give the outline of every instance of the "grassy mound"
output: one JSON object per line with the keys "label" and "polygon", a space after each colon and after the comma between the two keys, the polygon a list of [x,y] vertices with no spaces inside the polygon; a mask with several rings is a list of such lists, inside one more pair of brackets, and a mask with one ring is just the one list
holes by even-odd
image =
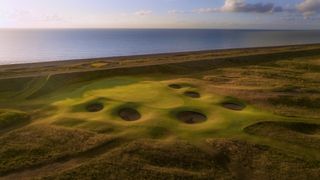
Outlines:
{"label": "grassy mound", "polygon": [[16,127],[20,125],[28,123],[30,119],[30,116],[26,113],[18,111],[13,110],[9,110],[3,109],[1,110],[0,111],[0,131],[10,128]]}
{"label": "grassy mound", "polygon": [[106,142],[110,141],[110,138],[102,135],[98,135],[89,132],[73,129],[67,129],[50,126],[40,125],[42,126],[31,126],[13,131],[1,137],[0,138],[0,175],[3,175],[7,173],[39,166],[43,164],[51,163],[59,160],[73,157],[80,153],[88,151]]}
{"label": "grassy mound", "polygon": [[320,98],[315,98],[307,96],[302,97],[298,97],[288,95],[280,96],[275,98],[271,98],[269,99],[270,103],[275,104],[273,105],[278,105],[295,107],[299,107],[315,109],[319,109],[320,107]]}
{"label": "grassy mound", "polygon": [[[68,170],[58,174],[47,177],[49,179],[77,179],[81,178],[114,179],[256,179],[277,177],[281,179],[284,178],[304,178],[306,175],[311,178],[317,178],[317,170],[312,163],[304,162],[297,158],[288,157],[275,149],[259,145],[250,144],[246,142],[220,139],[209,139],[206,144],[206,148],[201,148],[184,141],[165,142],[145,140],[135,141],[123,146],[117,148],[104,156],[95,159],[90,162]],[[278,168],[280,167],[292,167],[290,168]],[[257,169],[265,169],[261,172]]]}
{"label": "grassy mound", "polygon": [[300,122],[277,122],[267,121],[265,122],[260,122],[252,125],[245,128],[244,131],[249,134],[271,138],[277,140],[299,145],[302,146],[318,149],[320,148],[320,138],[316,135],[320,135],[320,124],[315,124]]}

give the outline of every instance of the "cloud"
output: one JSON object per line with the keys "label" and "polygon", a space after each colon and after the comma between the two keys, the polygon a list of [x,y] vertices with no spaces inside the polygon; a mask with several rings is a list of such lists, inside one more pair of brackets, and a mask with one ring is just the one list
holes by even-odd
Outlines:
{"label": "cloud", "polygon": [[272,3],[246,3],[245,0],[225,0],[225,4],[224,5],[221,9],[221,11],[226,12],[249,12],[262,13],[281,12],[283,11],[283,8],[279,6],[277,6]]}
{"label": "cloud", "polygon": [[196,9],[187,11],[179,10],[170,10],[169,9],[168,14],[172,15],[183,14],[196,13],[200,14],[205,13],[209,13],[218,12],[220,11],[219,8],[199,8],[201,9]]}
{"label": "cloud", "polygon": [[11,10],[3,12],[4,19],[5,18],[7,18],[11,20],[21,20],[30,19],[28,18],[32,17],[32,13],[31,11],[23,10]]}
{"label": "cloud", "polygon": [[136,12],[133,14],[140,16],[146,16],[152,14],[152,11],[150,10],[141,10]]}
{"label": "cloud", "polygon": [[248,3],[244,0],[225,0],[224,4],[222,7],[216,8],[202,8],[193,10],[194,13],[204,13],[225,12],[233,12],[252,13],[268,13],[281,12],[286,11],[283,7],[274,5],[273,3]]}
{"label": "cloud", "polygon": [[8,10],[10,11],[1,12],[1,16],[8,21],[19,22],[42,22],[40,21],[47,22],[59,22],[64,21],[64,18],[61,16],[57,14],[48,14],[50,13],[39,14],[29,10]]}
{"label": "cloud", "polygon": [[44,15],[43,15],[41,19],[42,21],[53,22],[58,22],[65,21],[63,20],[65,19],[60,16],[56,14],[46,14]]}
{"label": "cloud", "polygon": [[194,10],[193,11],[193,12],[198,13],[210,13],[217,12],[221,11],[217,8],[202,8]]}
{"label": "cloud", "polygon": [[182,14],[189,13],[187,11],[177,10],[170,10],[169,9],[168,14],[174,15],[178,14]]}
{"label": "cloud", "polygon": [[314,15],[318,13],[320,13],[320,0],[304,0],[304,1],[297,5],[298,12],[299,10],[305,17],[309,17]]}

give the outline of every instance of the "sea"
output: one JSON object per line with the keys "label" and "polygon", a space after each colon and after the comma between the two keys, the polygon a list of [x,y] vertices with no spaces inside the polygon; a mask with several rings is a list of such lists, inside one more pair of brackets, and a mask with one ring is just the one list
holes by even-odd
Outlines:
{"label": "sea", "polygon": [[299,30],[234,30],[212,29],[41,29],[0,29],[0,65],[53,61],[79,59],[135,55],[152,54],[178,52],[208,50],[230,49],[235,48],[261,47],[285,45],[320,43],[320,30],[307,31]]}

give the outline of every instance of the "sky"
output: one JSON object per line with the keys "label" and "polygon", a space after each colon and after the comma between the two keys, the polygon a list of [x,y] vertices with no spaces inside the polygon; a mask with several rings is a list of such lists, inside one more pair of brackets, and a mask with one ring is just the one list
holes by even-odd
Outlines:
{"label": "sky", "polygon": [[320,29],[320,0],[0,0],[0,28],[212,28],[235,29]]}

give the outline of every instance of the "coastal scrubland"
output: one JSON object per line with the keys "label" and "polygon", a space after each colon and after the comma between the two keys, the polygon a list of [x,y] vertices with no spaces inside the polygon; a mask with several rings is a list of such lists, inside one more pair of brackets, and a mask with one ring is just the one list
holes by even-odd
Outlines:
{"label": "coastal scrubland", "polygon": [[0,179],[317,179],[320,175],[320,45],[302,45],[296,46],[193,52],[98,59],[0,66]]}

